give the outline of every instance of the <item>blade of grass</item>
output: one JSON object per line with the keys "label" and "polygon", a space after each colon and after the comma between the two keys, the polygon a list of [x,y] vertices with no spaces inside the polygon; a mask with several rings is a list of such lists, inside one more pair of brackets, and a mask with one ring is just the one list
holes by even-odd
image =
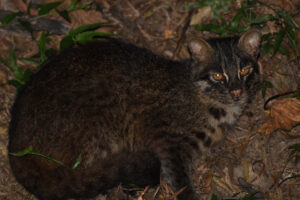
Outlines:
{"label": "blade of grass", "polygon": [[19,12],[13,12],[9,14],[4,17],[1,21],[2,24],[5,25],[6,25],[18,16],[19,16],[23,13]]}
{"label": "blade of grass", "polygon": [[286,33],[285,29],[281,29],[277,35],[275,39],[274,44],[273,55],[276,53],[281,45],[281,44]]}
{"label": "blade of grass", "polygon": [[40,9],[38,13],[39,16],[45,15],[47,14],[52,10],[56,8],[63,2],[60,1],[56,1],[58,2],[47,3],[49,4],[44,4],[40,5]]}
{"label": "blade of grass", "polygon": [[40,62],[44,62],[47,58],[46,53],[46,34],[47,33],[43,32],[42,33],[39,40],[38,45],[39,43],[40,57]]}

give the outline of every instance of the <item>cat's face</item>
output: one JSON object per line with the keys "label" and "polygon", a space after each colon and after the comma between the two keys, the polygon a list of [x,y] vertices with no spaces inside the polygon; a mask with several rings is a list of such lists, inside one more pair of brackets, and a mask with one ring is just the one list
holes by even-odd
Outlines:
{"label": "cat's face", "polygon": [[257,65],[256,62],[261,35],[257,30],[252,30],[247,32],[240,38],[231,38],[206,41],[201,40],[189,45],[194,57],[198,64],[194,65],[194,79],[195,83],[201,90],[212,98],[216,99],[221,102],[226,104],[242,102],[246,102],[250,96],[249,92],[253,89],[253,85],[256,80]]}

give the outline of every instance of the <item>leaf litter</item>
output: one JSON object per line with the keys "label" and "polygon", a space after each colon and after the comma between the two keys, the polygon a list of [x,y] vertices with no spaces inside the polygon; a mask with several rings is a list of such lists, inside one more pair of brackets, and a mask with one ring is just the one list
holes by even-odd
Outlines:
{"label": "leaf litter", "polygon": [[[246,111],[244,116],[240,119],[235,130],[229,132],[221,147],[217,147],[213,152],[204,155],[194,169],[193,179],[197,186],[196,190],[201,195],[201,199],[209,199],[210,195],[217,199],[230,196],[234,199],[247,195],[247,189],[253,191],[255,189],[262,192],[267,199],[300,199],[300,183],[292,176],[300,173],[299,165],[295,164],[294,160],[288,159],[292,152],[297,153],[297,146],[289,147],[300,142],[300,126],[290,129],[299,123],[297,111],[299,104],[288,98],[288,103],[283,101],[277,105],[275,99],[271,107],[269,119],[263,124],[265,116],[262,109],[263,101],[260,93],[254,97],[253,102]],[[102,30],[120,34],[132,42],[150,49],[156,53],[171,56],[176,48],[187,12],[182,9],[184,3],[190,1],[160,0],[153,1],[127,0],[123,1],[113,0],[96,0],[88,10],[79,10],[70,14],[73,29],[81,25],[107,21],[113,22]],[[289,89],[293,87],[290,83],[300,83],[299,70],[299,63],[290,64],[288,57],[282,57],[276,54],[272,59],[262,53],[261,62],[264,69],[263,78],[275,84],[273,88],[266,87],[266,98],[279,92],[278,82],[283,80],[290,84],[284,85],[280,90]],[[166,185],[162,184],[155,188],[141,188],[134,194],[127,195],[128,190],[121,186],[114,188],[107,196],[101,195],[94,199],[113,199],[148,200],[170,198],[175,199],[180,191],[173,191]],[[0,198],[17,200],[34,199],[32,195],[28,194],[14,179],[9,168],[7,157],[3,154],[0,160]],[[6,85],[0,91],[0,96],[10,96],[9,101],[5,98],[0,99],[4,104],[6,109],[1,110],[1,116],[8,116],[0,125],[7,129],[9,120],[9,107],[16,91]],[[15,48],[19,55],[34,55],[33,51],[28,53],[29,48],[24,50],[24,46],[29,47],[36,46],[34,42],[28,41],[24,44],[24,38],[15,38]],[[289,11],[300,1],[275,1],[267,0],[262,2],[266,4],[270,3],[272,8],[283,8]],[[195,13],[191,26],[200,22],[207,22],[212,17],[210,9],[204,10]],[[216,37],[216,35],[206,32],[199,32],[190,27],[186,34],[187,38],[192,36],[197,37],[203,36],[207,38]],[[20,0],[6,1],[8,8],[24,12],[24,1]],[[1,35],[1,49],[7,49],[0,54],[9,56],[9,44],[10,38]],[[279,32],[277,23],[270,22],[264,31],[271,32]],[[5,68],[0,64],[0,72],[7,80],[12,77]],[[1,133],[0,144],[5,150],[7,144],[7,135]],[[275,65],[280,67],[284,72],[279,71],[283,79],[273,78],[275,71]],[[264,14],[275,13],[271,8],[262,7],[259,11]],[[175,59],[184,59],[189,54],[183,53],[184,48]],[[51,3],[51,0],[36,0],[35,2]],[[61,6],[70,4],[71,0],[65,0]],[[262,128],[268,135],[258,133]],[[4,0],[0,0],[0,6],[4,5]],[[241,176],[246,182],[240,181]],[[59,19],[59,16],[50,18]],[[287,133],[284,129],[292,131]],[[287,75],[284,70],[289,70]],[[16,2],[15,6],[10,2]],[[274,130],[277,134],[271,134]]]}

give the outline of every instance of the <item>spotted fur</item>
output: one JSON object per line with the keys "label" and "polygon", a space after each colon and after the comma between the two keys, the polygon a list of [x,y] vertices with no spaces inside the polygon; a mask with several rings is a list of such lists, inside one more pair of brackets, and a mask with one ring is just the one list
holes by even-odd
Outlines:
{"label": "spotted fur", "polygon": [[[172,187],[176,191],[187,186],[178,198],[182,200],[194,200],[199,199],[194,191],[190,172],[192,161],[216,143],[221,140],[224,129],[223,124],[233,125],[240,115],[248,101],[255,79],[255,70],[247,77],[240,79],[237,74],[245,66],[256,67],[256,51],[247,49],[249,45],[258,48],[259,39],[257,31],[251,31],[238,38],[203,41],[193,41],[190,45],[193,60],[185,61],[173,61],[154,54],[145,49],[113,39],[104,39],[98,42],[76,47],[63,52],[46,62],[41,68],[28,82],[17,95],[12,111],[12,118],[9,130],[9,142],[8,151],[13,153],[22,151],[32,145],[35,152],[50,156],[62,162],[65,166],[36,155],[9,156],[11,167],[18,181],[30,192],[40,199],[47,200],[56,200],[72,198],[76,199],[93,197],[119,184],[127,185],[134,184],[142,186],[158,184],[160,180]],[[220,82],[212,81],[211,76],[214,72],[222,73],[226,78]],[[76,169],[70,169],[80,154],[83,159]],[[257,38],[257,44],[253,44],[253,39]]]}

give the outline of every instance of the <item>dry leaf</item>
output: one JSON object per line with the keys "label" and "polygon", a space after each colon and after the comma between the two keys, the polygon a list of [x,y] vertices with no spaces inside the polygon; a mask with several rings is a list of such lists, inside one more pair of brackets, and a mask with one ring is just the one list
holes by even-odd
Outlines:
{"label": "dry leaf", "polygon": [[213,18],[213,13],[210,6],[204,6],[206,7],[199,8],[197,13],[193,15],[190,23],[191,26],[199,24],[203,24],[201,23],[208,21]]}
{"label": "dry leaf", "polygon": [[166,30],[165,29],[164,34],[165,39],[169,39],[171,37],[174,32],[173,30]]}
{"label": "dry leaf", "polygon": [[290,130],[296,125],[300,123],[300,102],[298,99],[294,98],[287,98],[283,99],[275,100],[274,101],[271,106],[269,119],[265,122],[259,130],[260,133],[264,133],[268,135],[269,135],[276,130],[282,128],[280,129]]}

